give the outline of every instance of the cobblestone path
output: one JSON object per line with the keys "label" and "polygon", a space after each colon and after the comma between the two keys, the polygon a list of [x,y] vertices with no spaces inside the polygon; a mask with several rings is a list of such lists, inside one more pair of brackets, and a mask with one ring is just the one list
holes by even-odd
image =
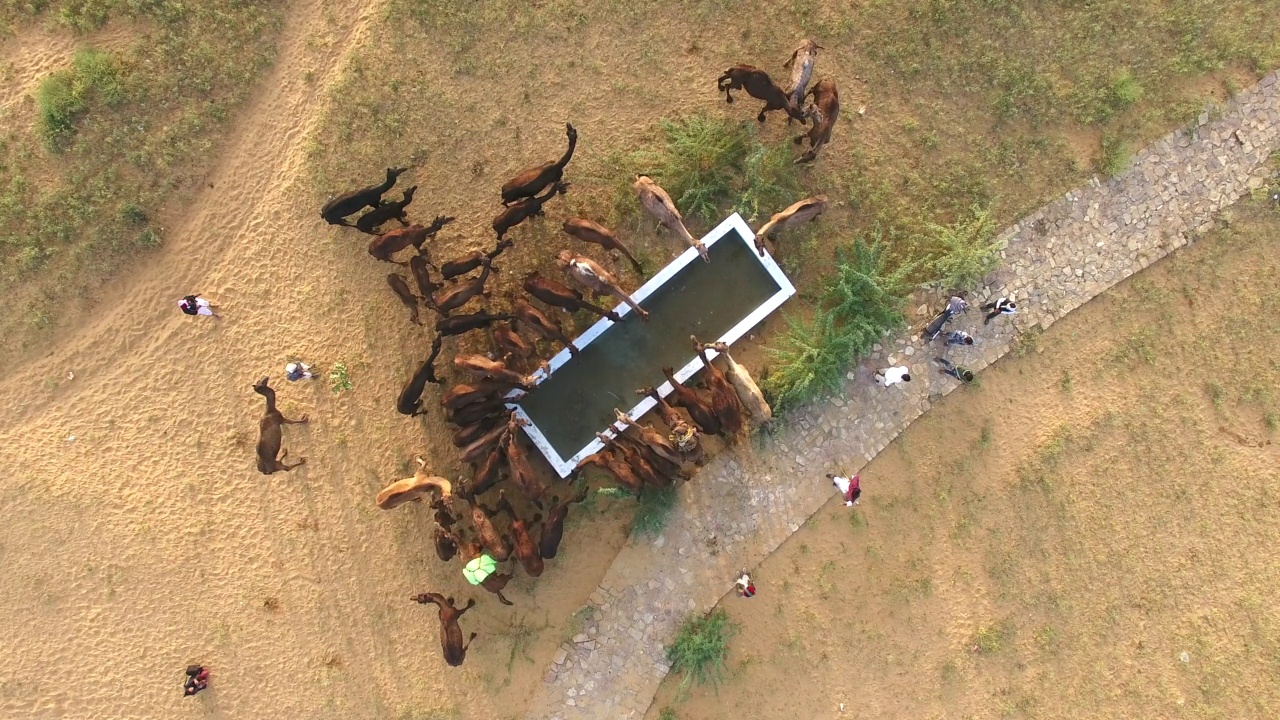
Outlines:
{"label": "cobblestone path", "polygon": [[[527,714],[529,720],[642,718],[668,669],[664,648],[689,612],[710,610],[729,590],[738,570],[758,564],[836,493],[824,474],[838,468],[857,471],[936,401],[959,384],[929,365],[935,350],[922,348],[915,331],[903,331],[850,374],[842,395],[792,415],[789,423],[760,449],[747,442],[715,458],[682,488],[670,524],[659,538],[630,543],[618,556],[589,602],[594,611],[583,632],[557,650]],[[1191,128],[1175,132],[1137,154],[1127,172],[1108,181],[1095,180],[1060,197],[1006,231],[1008,243],[1000,269],[991,277],[982,301],[1014,292],[1020,313],[982,325],[982,313],[972,308],[959,325],[977,338],[974,346],[952,351],[953,358],[976,371],[1006,354],[1018,333],[1050,326],[1055,320],[1211,228],[1214,214],[1265,183],[1271,172],[1267,160],[1280,143],[1280,86],[1274,73],[1224,106],[1214,119],[1206,111]],[[887,364],[909,364],[914,381],[887,389],[874,384],[873,369]]]}

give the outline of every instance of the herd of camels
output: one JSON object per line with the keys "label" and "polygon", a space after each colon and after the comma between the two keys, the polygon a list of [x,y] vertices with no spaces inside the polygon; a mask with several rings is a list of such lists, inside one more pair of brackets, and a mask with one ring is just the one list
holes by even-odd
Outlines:
{"label": "herd of camels", "polygon": [[[553,315],[586,311],[620,323],[625,319],[585,297],[611,296],[628,306],[641,323],[648,315],[620,285],[614,273],[586,255],[565,248],[555,255],[555,264],[578,289],[533,271],[522,280],[523,296],[510,295],[504,310],[463,312],[472,299],[490,296],[485,284],[500,269],[493,263],[516,244],[507,235],[526,220],[544,215],[544,205],[570,190],[564,174],[578,144],[578,130],[566,123],[567,148],[561,158],[520,171],[500,188],[501,209],[491,223],[497,242],[491,251],[475,251],[436,265],[425,245],[455,219],[439,215],[426,225],[411,223],[407,213],[417,186],[404,189],[399,200],[382,200],[407,168],[388,168],[383,182],[333,197],[321,210],[323,220],[369,234],[368,253],[375,259],[407,268],[409,278],[393,272],[386,277],[389,287],[404,305],[411,322],[421,326],[423,305],[437,316],[430,355],[410,377],[396,401],[397,412],[411,417],[427,413],[423,397],[427,384],[447,385],[435,367],[445,340],[486,329],[491,350],[486,353],[457,353],[451,364],[463,377],[439,394],[439,406],[455,428],[451,439],[472,477],[456,482],[432,474],[421,457],[415,475],[390,484],[376,496],[376,505],[385,510],[427,498],[433,511],[435,551],[441,560],[469,562],[485,554],[499,564],[514,560],[532,578],[542,575],[545,561],[556,557],[569,507],[587,497],[586,483],[576,483],[562,500],[536,471],[521,440],[521,421],[507,405],[538,382],[530,370],[539,363],[538,340],[579,352]],[[733,360],[724,343],[704,344],[690,338],[705,367],[704,390],[678,383],[671,368],[662,368],[674,391],[665,400],[653,386],[636,390],[653,399],[666,432],[640,423],[619,410],[612,434],[598,433],[605,448],[581,461],[571,478],[593,465],[638,497],[647,487],[665,488],[690,476],[691,468],[706,462],[699,436],[712,433],[732,442],[749,427],[768,423],[773,413],[750,374]],[[748,65],[731,66],[716,82],[730,104],[737,89],[766,102],[756,119],[778,109],[811,129],[794,140],[809,146],[794,162],[810,163],[830,140],[840,107],[835,82],[825,78],[809,86],[819,45],[806,39],[783,66],[791,69],[790,83],[784,90],[764,70]],[[307,417],[289,421],[276,408],[275,393],[264,377],[253,388],[267,400],[257,447],[258,470],[265,474],[290,470],[306,462],[286,463],[287,451],[282,452],[282,425],[307,422]],[[710,261],[705,246],[689,232],[671,196],[651,178],[640,174],[632,184],[639,203],[660,225]],[[476,601],[457,608],[452,597],[423,592],[410,599],[438,606],[444,656],[449,666],[461,665],[474,634],[464,643],[458,620]],[[612,230],[586,218],[570,218],[562,224],[566,236],[622,255],[641,276],[644,267]],[[765,239],[814,219],[828,208],[826,196],[803,199],[771,217],[757,232],[756,245],[763,256]],[[502,591],[515,574],[513,569],[488,575],[479,585],[510,606]],[[721,370],[705,353],[716,349],[726,366]],[[412,246],[414,253],[405,261],[395,257]],[[380,233],[393,220],[401,227]],[[480,496],[492,493],[492,508]],[[512,505],[513,494],[525,510]],[[347,219],[367,208],[353,223]]]}

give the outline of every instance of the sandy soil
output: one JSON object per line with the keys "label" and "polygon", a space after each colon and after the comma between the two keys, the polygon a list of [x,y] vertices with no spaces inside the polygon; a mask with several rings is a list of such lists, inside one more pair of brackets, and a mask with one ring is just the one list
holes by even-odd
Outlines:
{"label": "sandy soil", "polygon": [[678,719],[720,718],[1275,717],[1280,709],[1275,673],[1280,650],[1280,605],[1273,590],[1280,578],[1280,562],[1270,550],[1280,539],[1276,480],[1280,371],[1270,350],[1280,338],[1271,320],[1280,304],[1275,288],[1280,266],[1274,243],[1280,220],[1273,209],[1236,208],[1232,227],[1129,281],[1053,326],[1023,358],[1007,358],[982,374],[979,384],[949,397],[909,429],[863,471],[864,500],[853,510],[834,500],[754,571],[759,595],[749,600],[730,596],[720,604],[740,626],[719,692],[701,688],[679,703],[675,678],[667,679],[648,718],[673,705]]}

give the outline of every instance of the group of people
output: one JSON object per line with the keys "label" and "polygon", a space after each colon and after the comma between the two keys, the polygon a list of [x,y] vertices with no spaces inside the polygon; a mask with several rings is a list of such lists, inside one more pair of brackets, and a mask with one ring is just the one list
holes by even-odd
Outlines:
{"label": "group of people", "polygon": [[[922,334],[926,342],[931,342],[940,337],[944,337],[944,349],[954,346],[970,346],[974,344],[974,337],[961,329],[942,334],[945,327],[954,317],[968,311],[969,303],[960,296],[951,296],[945,308],[925,328]],[[879,369],[875,374],[876,381],[886,388],[901,383],[910,382],[911,378],[908,366],[902,365]],[[989,303],[982,305],[981,309],[989,311],[984,320],[984,326],[1001,315],[1012,315],[1018,311],[1013,296],[999,298]],[[963,383],[970,383],[975,376],[971,370],[955,364],[945,357],[940,356],[933,359],[941,367],[940,372],[955,378]]]}

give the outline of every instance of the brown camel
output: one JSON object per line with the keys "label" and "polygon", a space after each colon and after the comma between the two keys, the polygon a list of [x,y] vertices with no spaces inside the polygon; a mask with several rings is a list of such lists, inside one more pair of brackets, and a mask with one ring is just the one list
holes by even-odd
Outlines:
{"label": "brown camel", "polygon": [[524,324],[537,334],[550,342],[559,342],[569,349],[571,355],[577,355],[579,351],[554,321],[521,297],[516,298],[511,309],[511,315],[514,319],[512,327],[516,326],[516,321]]}
{"label": "brown camel", "polygon": [[441,265],[440,270],[442,277],[447,281],[470,272],[479,267],[483,264],[484,259],[493,260],[514,244],[509,240],[500,240],[493,250],[487,252],[473,251]]}
{"label": "brown camel", "polygon": [[674,444],[666,437],[648,425],[641,425],[625,413],[615,407],[614,411],[619,423],[625,427],[631,427],[637,430],[640,440],[650,447],[654,453],[671,463],[679,465],[683,459]]}
{"label": "brown camel", "polygon": [[[467,446],[499,424],[505,424],[505,418],[495,417],[489,417],[482,420],[473,425],[462,427],[454,432],[451,441],[454,446],[460,448]],[[488,395],[485,399],[489,399]]]}
{"label": "brown camel", "polygon": [[419,290],[422,294],[424,302],[431,303],[434,293],[444,286],[433,281],[428,268],[429,264],[426,258],[420,254],[411,257],[408,264]]}
{"label": "brown camel", "polygon": [[418,297],[413,294],[404,278],[394,273],[387,275],[387,281],[389,286],[405,307],[409,310],[411,322],[418,325],[422,325],[419,315]]}
{"label": "brown camel", "polygon": [[416,224],[387,232],[370,240],[368,247],[368,253],[378,260],[404,265],[405,263],[392,260],[393,254],[412,246],[421,254],[423,242],[432,237],[441,229],[456,218],[444,216],[437,216],[429,227]]}
{"label": "brown camel", "polygon": [[476,604],[474,599],[469,599],[465,607],[460,610],[456,608],[452,597],[446,598],[437,593],[422,593],[409,598],[420,604],[434,604],[438,607],[441,632],[441,644],[446,663],[454,668],[463,664],[469,645],[477,635],[473,631],[465,644],[463,643],[461,630],[458,621],[463,614]]}
{"label": "brown camel", "polygon": [[[501,603],[508,606],[513,605],[501,592],[513,577],[514,573],[492,573],[479,586],[496,595]],[[468,563],[481,555],[483,550],[480,544],[473,542],[461,542],[459,546],[459,554],[464,563]]]}
{"label": "brown camel", "polygon": [[816,159],[818,152],[829,143],[839,114],[840,105],[836,84],[831,79],[822,79],[808,92],[813,98],[814,108],[810,112],[816,116],[815,122],[808,132],[794,138],[794,144],[801,144],[807,136],[810,148],[794,162],[798,164],[808,163]]}
{"label": "brown camel", "polygon": [[614,232],[603,226],[590,220],[582,218],[570,218],[563,223],[563,231],[567,234],[582,241],[598,245],[608,250],[618,251],[628,259],[638,274],[643,274],[643,267],[626,246],[619,240]]}
{"label": "brown camel", "polygon": [[614,322],[622,322],[621,317],[614,312],[602,308],[585,300],[582,294],[560,283],[542,277],[538,272],[534,271],[524,278],[522,288],[532,296],[551,306],[560,308],[570,313],[584,310],[609,319]]}
{"label": "brown camel", "polygon": [[[530,577],[539,577],[544,569],[543,559],[539,551],[539,545],[534,539],[527,524],[518,516],[505,496],[505,491],[500,491],[496,509],[507,514],[513,541],[514,551],[518,561]],[[534,518],[535,523],[542,519],[539,515]]]}
{"label": "brown camel", "polygon": [[673,368],[663,368],[662,372],[672,386],[674,391],[670,394],[673,405],[684,408],[689,414],[691,418],[703,433],[717,435],[723,434],[723,428],[720,419],[711,406],[710,402],[704,399],[692,389],[681,384],[675,379]]}
{"label": "brown camel", "polygon": [[492,222],[492,227],[497,235],[497,239],[501,242],[507,231],[531,217],[544,215],[543,206],[558,194],[566,193],[570,186],[568,182],[558,181],[543,195],[521,199],[506,207]]}
{"label": "brown camel", "polygon": [[490,517],[478,503],[473,501],[468,504],[472,524],[477,536],[487,552],[498,562],[506,561],[511,556],[511,549],[506,538],[500,535],[492,523]]}
{"label": "brown camel", "polygon": [[459,540],[455,534],[449,529],[441,526],[438,523],[433,530],[433,544],[438,557],[443,562],[449,562],[458,553]]}
{"label": "brown camel", "polygon": [[504,362],[511,364],[512,360],[525,361],[536,355],[536,349],[523,338],[507,323],[495,325],[491,332],[494,342],[503,354]]}
{"label": "brown camel", "polygon": [[815,219],[823,213],[828,208],[828,198],[824,195],[820,195],[801,200],[789,206],[781,212],[773,214],[768,222],[757,231],[755,239],[756,246],[761,257],[765,254],[764,238],[776,241],[776,235],[780,232],[793,229]]}
{"label": "brown camel", "polygon": [[406,208],[411,202],[418,186],[412,186],[403,192],[402,200],[384,203],[372,209],[357,219],[355,227],[362,232],[376,235],[380,226],[392,220],[396,220],[403,226],[408,226]]}
{"label": "brown camel", "polygon": [[705,384],[709,392],[712,408],[721,424],[726,437],[736,437],[744,427],[743,409],[737,393],[732,384],[721,370],[711,362],[706,353],[706,346],[698,342],[695,336],[690,337],[694,348],[705,367]]}
{"label": "brown camel", "polygon": [[642,320],[648,321],[649,313],[638,304],[619,286],[617,278],[596,262],[584,256],[575,254],[569,250],[562,250],[557,256],[556,263],[569,277],[597,295],[612,295],[632,308]]}
{"label": "brown camel", "polygon": [[508,420],[508,431],[503,437],[502,446],[508,462],[509,475],[515,484],[536,504],[540,504],[546,490],[544,485],[534,472],[527,455],[519,442],[520,433],[518,427],[528,424],[513,413]]}
{"label": "brown camel", "polygon": [[610,473],[620,486],[634,493],[638,501],[643,491],[644,483],[627,463],[622,461],[612,450],[606,449],[588,456],[580,461],[575,468],[575,473],[579,473],[587,467],[593,465]]}
{"label": "brown camel", "polygon": [[703,260],[709,263],[709,255],[706,247],[700,240],[692,236],[683,223],[683,217],[667,192],[647,176],[639,175],[632,186],[643,208],[670,232],[674,233],[689,246],[696,248]]}
{"label": "brown camel", "polygon": [[552,497],[552,505],[548,512],[547,518],[542,523],[539,539],[539,554],[544,559],[554,559],[558,553],[558,548],[563,536],[564,522],[571,504],[582,502],[587,497],[588,489],[585,483],[580,485],[576,494],[562,502],[556,497]]}
{"label": "brown camel", "polygon": [[746,91],[751,96],[766,102],[756,118],[760,123],[765,122],[767,111],[784,110],[790,118],[806,123],[806,117],[791,100],[783,89],[777,85],[765,71],[750,65],[737,65],[728,69],[717,80],[718,90],[725,93],[727,104],[734,101],[730,91],[741,89]]}
{"label": "brown camel", "polygon": [[462,449],[459,457],[462,462],[470,463],[478,461],[488,455],[493,448],[497,447],[502,437],[507,431],[507,427],[499,425],[493,428],[473,441]]}
{"label": "brown camel", "polygon": [[506,314],[491,314],[485,311],[471,314],[447,317],[437,321],[435,328],[439,336],[449,336],[460,335],[478,329],[487,327],[497,321],[509,320],[513,316]]}
{"label": "brown camel", "polygon": [[304,424],[308,422],[306,414],[297,420],[289,420],[277,409],[275,391],[268,386],[269,378],[264,376],[253,387],[254,391],[264,396],[266,404],[265,412],[260,421],[259,438],[256,449],[258,470],[262,473],[268,475],[281,471],[288,471],[306,463],[306,458],[301,458],[298,462],[291,465],[284,462],[288,450],[281,454],[282,436],[281,425],[286,424]]}
{"label": "brown camel", "polygon": [[433,342],[431,355],[426,359],[406,384],[397,400],[397,411],[402,414],[412,416],[425,415],[427,411],[422,406],[421,397],[427,381],[438,385],[444,382],[435,375],[434,363],[442,348],[442,341],[438,336]]}
{"label": "brown camel", "polygon": [[664,423],[672,430],[668,438],[684,458],[700,464],[704,458],[705,454],[700,444],[700,432],[695,425],[689,423],[669,404],[660,396],[655,388],[648,387],[635,391],[640,395],[645,395],[655,401],[655,408]]}
{"label": "brown camel", "polygon": [[366,207],[375,208],[379,206],[382,195],[393,187],[399,175],[407,171],[407,168],[387,168],[385,181],[383,183],[344,193],[330,200],[321,209],[321,216],[328,224],[355,227],[345,219]]}
{"label": "brown camel", "polygon": [[547,187],[561,180],[565,168],[573,156],[578,137],[576,129],[570,124],[566,123],[566,133],[568,140],[568,146],[564,154],[558,161],[546,163],[523,170],[502,186],[501,194],[503,205],[509,205],[523,198],[533,197]]}
{"label": "brown camel", "polygon": [[466,492],[468,499],[481,495],[497,484],[502,478],[502,469],[506,464],[505,455],[500,444],[473,469],[472,479],[466,484]]}
{"label": "brown camel", "polygon": [[485,284],[494,270],[489,259],[485,257],[482,262],[483,269],[479,276],[465,282],[459,283],[436,294],[431,303],[434,310],[443,316],[456,309],[460,308],[472,299],[478,296],[489,296],[484,289]]}

